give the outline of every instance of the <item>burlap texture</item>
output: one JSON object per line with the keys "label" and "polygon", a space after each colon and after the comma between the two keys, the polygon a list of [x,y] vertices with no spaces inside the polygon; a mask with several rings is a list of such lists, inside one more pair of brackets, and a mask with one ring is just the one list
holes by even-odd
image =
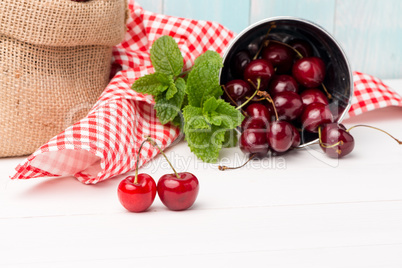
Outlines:
{"label": "burlap texture", "polygon": [[120,42],[124,37],[127,4],[125,0],[92,0],[82,3],[65,0],[0,0],[0,157],[17,156],[31,154],[40,146],[72,124],[85,116],[109,82],[110,64],[112,47]]}

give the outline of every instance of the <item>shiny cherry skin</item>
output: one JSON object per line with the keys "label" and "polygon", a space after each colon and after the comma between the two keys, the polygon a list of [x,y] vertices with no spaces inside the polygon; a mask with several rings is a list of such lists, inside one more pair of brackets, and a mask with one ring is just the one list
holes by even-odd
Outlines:
{"label": "shiny cherry skin", "polygon": [[322,103],[326,105],[330,104],[329,103],[327,96],[320,90],[316,88],[311,88],[313,89],[307,89],[303,91],[300,95],[301,96],[304,107],[314,102],[317,102]]}
{"label": "shiny cherry skin", "polygon": [[292,143],[291,147],[294,148],[298,147],[301,143],[301,139],[299,131],[297,130],[295,126],[291,124],[291,125],[293,132],[293,136]]}
{"label": "shiny cherry skin", "polygon": [[241,135],[239,141],[239,146],[242,152],[246,154],[251,154],[249,155],[255,154],[257,158],[258,157],[262,157],[266,156],[269,150],[268,142],[267,141],[266,130],[264,129],[246,129]]}
{"label": "shiny cherry skin", "polygon": [[242,122],[241,127],[242,131],[244,131],[248,129],[259,129],[266,130],[269,125],[269,122],[267,118],[261,117],[246,117]]}
{"label": "shiny cherry skin", "polygon": [[253,103],[248,106],[247,107],[245,111],[249,117],[257,117],[267,119],[265,120],[269,121],[270,115],[270,113],[267,107],[267,106],[264,105],[260,103]]}
{"label": "shiny cherry skin", "polygon": [[283,92],[277,93],[273,99],[278,115],[279,119],[282,120],[289,121],[297,119],[301,114],[303,111],[303,105],[301,97],[296,93],[290,91],[287,91]]}
{"label": "shiny cherry skin", "polygon": [[266,90],[268,86],[269,82],[271,78],[274,73],[274,69],[271,63],[263,59],[258,59],[251,61],[246,67],[244,71],[244,78],[245,82],[250,80],[256,87],[258,84],[258,80],[260,80],[260,85],[259,90]]}
{"label": "shiny cherry skin", "polygon": [[240,79],[234,79],[236,80],[232,80],[227,83],[226,82],[225,88],[227,93],[234,101],[238,101],[241,100],[247,96],[250,96],[254,93],[252,92],[250,84]]}
{"label": "shiny cherry skin", "polygon": [[118,197],[120,202],[128,211],[133,212],[142,212],[148,209],[152,204],[155,198],[156,194],[156,184],[154,180],[150,175],[142,173],[143,174],[138,174],[137,183],[134,183],[135,179],[135,176],[129,176],[120,182],[118,188]]}
{"label": "shiny cherry skin", "polygon": [[251,62],[251,58],[250,53],[246,50],[241,50],[235,54],[232,60],[231,65],[231,70],[235,77],[242,78],[243,76],[244,70],[247,65]]}
{"label": "shiny cherry skin", "polygon": [[199,189],[199,182],[195,175],[191,173],[187,172],[182,172],[178,174],[180,178],[177,178],[175,174],[166,174],[161,177],[158,182],[157,187],[158,196],[162,202],[168,209],[176,211],[184,210],[190,208],[194,203],[198,195]]}
{"label": "shiny cherry skin", "polygon": [[302,128],[308,131],[313,133],[317,133],[318,131],[318,127],[333,122],[333,115],[328,107],[329,106],[322,103],[315,102],[310,104],[306,106],[301,116]]}
{"label": "shiny cherry skin", "polygon": [[321,128],[321,139],[320,146],[327,155],[332,158],[340,158],[345,156],[352,152],[354,148],[354,139],[352,135],[348,132],[346,130],[344,126],[340,124],[335,123],[327,124]]}
{"label": "shiny cherry skin", "polygon": [[295,79],[292,76],[284,74],[285,75],[279,75],[275,76],[272,78],[268,88],[271,95],[271,96],[275,96],[278,93],[286,91],[298,92],[299,86]]}
{"label": "shiny cherry skin", "polygon": [[279,153],[286,152],[292,146],[293,142],[293,132],[292,125],[288,122],[279,120],[274,122],[270,123],[269,129],[267,133],[267,137],[268,143],[272,150]]}
{"label": "shiny cherry skin", "polygon": [[315,57],[308,57],[306,58],[302,58],[296,61],[293,65],[292,70],[292,74],[298,83],[302,85],[307,88],[313,88],[317,87],[323,83],[326,73],[325,64],[321,58]]}
{"label": "shiny cherry skin", "polygon": [[276,69],[276,73],[281,74],[288,72],[291,69],[294,59],[295,52],[290,48],[282,44],[274,42],[270,42],[267,47],[265,47],[262,51],[262,58],[272,63],[272,64]]}
{"label": "shiny cherry skin", "polygon": [[311,45],[307,41],[300,39],[295,39],[290,42],[289,43],[290,46],[296,50],[304,57],[309,57],[313,56],[313,49]]}

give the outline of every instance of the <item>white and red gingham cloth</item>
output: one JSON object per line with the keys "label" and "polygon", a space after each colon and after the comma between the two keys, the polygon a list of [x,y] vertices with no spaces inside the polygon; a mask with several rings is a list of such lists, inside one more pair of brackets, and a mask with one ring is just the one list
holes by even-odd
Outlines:
{"label": "white and red gingham cloth", "polygon": [[[73,176],[83,183],[92,184],[135,169],[138,148],[146,134],[157,140],[163,149],[172,144],[180,134],[180,130],[171,125],[161,125],[155,115],[152,98],[135,92],[129,88],[137,78],[154,71],[150,61],[149,49],[154,41],[162,35],[170,35],[177,41],[185,61],[185,68],[190,67],[198,56],[207,50],[214,50],[221,54],[234,36],[232,32],[217,23],[179,18],[144,11],[134,0],[129,0],[130,17],[127,22],[128,31],[123,42],[114,48],[114,66],[121,66],[121,70],[116,74],[86,118],[73,125],[41,147],[16,168],[16,173],[10,178],[15,179],[26,179],[41,177]],[[355,94],[349,115],[354,116],[373,109],[393,105],[402,106],[402,98],[378,79],[362,73],[354,72],[354,77]],[[159,152],[148,144],[145,144],[140,156],[140,166],[151,159]]]}

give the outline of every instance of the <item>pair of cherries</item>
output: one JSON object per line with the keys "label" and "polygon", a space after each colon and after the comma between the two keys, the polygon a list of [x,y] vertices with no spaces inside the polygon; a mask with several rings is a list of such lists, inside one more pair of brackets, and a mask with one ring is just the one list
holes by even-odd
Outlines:
{"label": "pair of cherries", "polygon": [[[184,210],[190,208],[194,203],[197,197],[199,190],[199,183],[197,177],[191,173],[185,172],[177,173],[164,153],[154,140],[148,137],[140,146],[137,158],[137,165],[135,173],[135,176],[129,176],[122,180],[118,187],[118,197],[121,204],[130,212],[142,212],[147,210],[153,203],[157,192],[161,201],[168,209],[176,211]],[[139,158],[142,147],[146,141],[157,147],[168,162],[174,172],[173,174],[166,174],[161,177],[156,184],[154,179],[148,174],[144,173],[138,174]]]}

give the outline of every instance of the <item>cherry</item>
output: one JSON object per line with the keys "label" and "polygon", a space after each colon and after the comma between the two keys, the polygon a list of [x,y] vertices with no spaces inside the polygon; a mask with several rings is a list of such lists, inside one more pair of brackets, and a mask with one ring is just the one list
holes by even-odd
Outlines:
{"label": "cherry", "polygon": [[290,42],[289,43],[290,46],[296,50],[304,57],[309,57],[313,56],[313,49],[311,45],[307,41],[300,39],[295,39]]}
{"label": "cherry", "polygon": [[303,129],[304,129],[310,132],[317,133],[318,131],[318,127],[328,123],[332,123],[333,121],[333,116],[327,105],[326,105],[322,103],[315,102],[310,104],[306,106],[301,116],[302,126],[303,124]]}
{"label": "cherry", "polygon": [[265,130],[269,126],[269,122],[266,118],[258,117],[246,117],[242,122],[241,127],[243,131],[247,129],[261,129]]}
{"label": "cherry", "polygon": [[265,90],[267,87],[271,78],[274,73],[274,69],[271,63],[263,59],[257,59],[252,61],[246,66],[246,67],[244,71],[244,80],[248,81],[253,84],[256,88],[257,89],[261,90]]}
{"label": "cherry", "polygon": [[278,119],[283,120],[289,121],[294,120],[300,116],[303,111],[303,105],[301,97],[296,93],[294,92],[288,91],[284,91],[286,92],[281,92],[276,94],[273,99],[274,105],[277,111],[278,115]]}
{"label": "cherry", "polygon": [[257,117],[262,118],[267,120],[265,121],[269,121],[270,115],[270,113],[267,107],[264,105],[260,103],[253,103],[248,106],[247,106],[246,110],[245,110],[248,116],[253,117]]}
{"label": "cherry", "polygon": [[294,125],[291,124],[291,125],[293,132],[293,138],[291,147],[294,148],[298,147],[300,145],[301,141],[300,133],[299,132]]}
{"label": "cherry", "polygon": [[271,81],[268,88],[271,95],[274,96],[278,93],[286,91],[292,91],[297,93],[299,88],[298,84],[294,78],[292,76],[283,74],[285,75],[282,75],[274,76]]}
{"label": "cherry", "polygon": [[329,103],[328,99],[324,93],[320,90],[316,88],[311,88],[313,89],[308,89],[302,92],[300,95],[304,106],[306,106],[312,103],[317,102],[324,103],[322,104],[328,105]]}
{"label": "cherry", "polygon": [[155,198],[156,194],[156,183],[150,175],[146,174],[138,174],[139,162],[141,149],[147,140],[144,140],[141,144],[137,156],[137,161],[135,173],[135,176],[130,176],[124,179],[119,183],[118,188],[118,197],[121,204],[128,210],[132,212],[141,212],[147,210],[152,204]]}
{"label": "cherry", "polygon": [[251,62],[251,58],[250,53],[246,50],[242,50],[238,52],[237,52],[234,56],[231,63],[231,67],[233,74],[237,77],[243,77],[244,70],[247,65]]}
{"label": "cherry", "polygon": [[342,124],[331,123],[319,128],[319,132],[320,146],[327,155],[332,158],[340,158],[348,154],[353,151],[354,145],[354,138],[346,129]]}
{"label": "cherry", "polygon": [[135,176],[131,176],[127,177],[120,182],[118,188],[118,197],[120,202],[128,211],[135,212],[141,212],[147,210],[152,204],[155,198],[156,194],[156,183],[150,175],[142,173]]}
{"label": "cherry", "polygon": [[262,54],[262,58],[272,63],[273,66],[276,67],[276,72],[279,73],[284,73],[288,72],[291,68],[293,63],[294,57],[295,54],[293,50],[285,45],[274,41],[270,41],[272,42],[269,42],[268,46],[263,49]]}
{"label": "cherry", "polygon": [[293,143],[293,130],[292,125],[288,122],[279,120],[270,124],[269,129],[267,133],[267,138],[269,145],[275,152],[279,152],[279,153],[287,151],[292,145]]}
{"label": "cherry", "polygon": [[241,135],[239,141],[239,146],[242,152],[246,154],[254,155],[258,157],[262,157],[266,156],[269,150],[269,147],[267,142],[266,131],[261,129],[246,129]]}
{"label": "cherry", "polygon": [[298,82],[302,85],[308,88],[312,88],[317,87],[322,84],[325,76],[325,65],[322,59],[317,57],[308,57],[306,58],[301,58],[295,62],[292,68],[292,72],[293,76],[296,80]]}
{"label": "cherry", "polygon": [[160,199],[165,206],[171,210],[178,211],[187,209],[191,207],[194,203],[197,197],[199,190],[199,182],[197,178],[192,173],[186,172],[181,172],[183,173],[166,174],[161,177],[158,182],[157,187],[158,194]]}
{"label": "cherry", "polygon": [[252,91],[249,83],[248,83],[243,80],[239,79],[235,79],[228,82],[225,86],[226,92],[234,101],[238,101],[242,99],[247,96],[251,96],[253,92]]}

